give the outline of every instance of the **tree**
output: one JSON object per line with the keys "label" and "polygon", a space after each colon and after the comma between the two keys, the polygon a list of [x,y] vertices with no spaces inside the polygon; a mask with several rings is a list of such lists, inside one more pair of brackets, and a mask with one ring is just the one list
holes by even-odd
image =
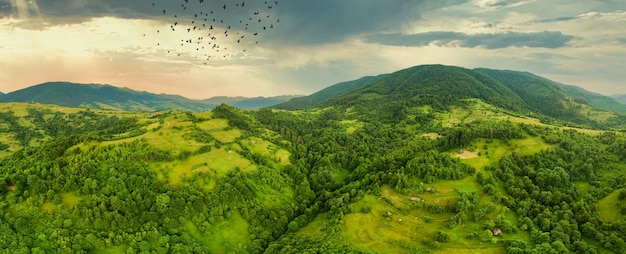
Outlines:
{"label": "tree", "polygon": [[438,231],[435,236],[435,240],[438,242],[448,242],[450,239],[450,235],[442,231]]}
{"label": "tree", "polygon": [[163,213],[167,211],[169,207],[170,200],[171,200],[168,194],[162,193],[163,194],[158,194],[156,197],[156,206],[157,210],[159,213]]}
{"label": "tree", "polygon": [[289,232],[294,232],[294,233],[298,231],[300,228],[300,227],[296,221],[295,220],[290,222],[289,221],[288,228]]}
{"label": "tree", "polygon": [[491,242],[491,240],[493,237],[493,232],[489,229],[485,229],[481,235],[480,236],[480,240],[484,242]]}
{"label": "tree", "polygon": [[622,189],[619,193],[618,195],[618,199],[621,200],[625,200],[626,198],[626,189]]}

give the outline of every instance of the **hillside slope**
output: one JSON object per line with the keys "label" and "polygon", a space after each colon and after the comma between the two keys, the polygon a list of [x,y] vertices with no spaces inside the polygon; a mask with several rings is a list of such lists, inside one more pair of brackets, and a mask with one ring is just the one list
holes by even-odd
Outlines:
{"label": "hillside slope", "polygon": [[356,80],[343,82],[330,86],[308,96],[301,97],[292,99],[287,102],[273,106],[274,108],[287,109],[298,109],[311,107],[321,102],[326,100],[346,93],[363,87],[371,84],[379,80],[386,75],[379,75],[377,76],[367,76]]}
{"label": "hillside slope", "polygon": [[579,87],[564,85],[535,75],[530,73],[505,70],[475,69],[478,71],[485,74],[499,81],[514,91],[536,112],[555,118],[581,124],[587,124],[594,125],[594,121],[585,114],[584,107],[591,106],[597,110],[601,109],[619,112],[626,112],[626,107],[609,97],[589,92]]}

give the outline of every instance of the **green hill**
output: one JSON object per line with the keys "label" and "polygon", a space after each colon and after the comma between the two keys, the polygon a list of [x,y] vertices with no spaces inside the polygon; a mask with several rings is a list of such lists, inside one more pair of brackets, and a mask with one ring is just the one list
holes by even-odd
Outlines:
{"label": "green hill", "polygon": [[484,75],[464,68],[438,65],[425,65],[410,68],[390,74],[374,82],[360,88],[329,99],[319,104],[323,107],[331,105],[352,108],[356,113],[387,120],[394,121],[404,117],[404,115],[409,114],[417,108],[428,106],[437,111],[448,109],[452,105],[462,104],[461,100],[475,98],[505,109],[516,111],[522,110],[525,105],[518,95],[512,92],[507,87]]}
{"label": "green hill", "polygon": [[288,102],[274,106],[274,108],[289,109],[319,107],[338,107],[351,108],[356,114],[392,121],[400,119],[407,115],[416,115],[427,106],[437,111],[449,109],[450,106],[463,104],[466,99],[478,99],[507,111],[512,114],[538,118],[547,123],[601,128],[620,127],[619,123],[626,106],[609,97],[589,92],[581,88],[560,84],[529,73],[502,70],[482,69],[472,70],[458,67],[438,65],[422,65],[388,74],[364,78],[331,86],[309,96],[293,99]]}
{"label": "green hill", "polygon": [[[209,112],[171,111],[145,112],[66,107],[36,103],[0,103],[0,248],[15,253],[446,253],[626,253],[626,136],[621,132],[557,125],[534,116],[547,116],[501,82],[481,72],[455,67],[429,65],[415,67],[382,76],[368,85],[354,87],[303,110],[268,109],[244,110],[223,103]],[[569,105],[589,114],[580,114],[596,122],[592,106],[572,100]],[[546,91],[568,98],[568,93],[548,87]],[[618,125],[625,120],[607,114]],[[536,99],[544,99],[525,90]]]}

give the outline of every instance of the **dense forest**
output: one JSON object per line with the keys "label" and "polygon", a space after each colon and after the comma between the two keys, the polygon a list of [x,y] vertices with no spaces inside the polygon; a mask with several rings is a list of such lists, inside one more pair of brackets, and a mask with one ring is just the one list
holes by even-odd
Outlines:
{"label": "dense forest", "polygon": [[[22,146],[0,161],[1,225],[0,248],[16,253],[73,252],[165,253],[179,252],[222,253],[287,253],[308,251],[331,252],[382,252],[348,240],[346,223],[356,216],[373,216],[387,224],[395,221],[389,211],[376,214],[381,209],[415,217],[416,223],[432,229],[404,238],[378,235],[390,252],[444,252],[479,245],[490,251],[517,253],[585,253],[626,251],[626,173],[625,136],[609,131],[587,134],[575,130],[523,123],[512,120],[479,120],[443,127],[434,113],[391,124],[353,119],[364,117],[333,108],[308,112],[267,110],[245,111],[223,105],[208,113],[191,113],[171,111],[128,115],[79,109],[72,113],[65,113],[39,105],[22,105],[24,112],[2,111],[5,151]],[[491,145],[499,144],[513,150],[513,143],[521,140],[536,140],[542,146],[533,153],[512,151],[500,156]],[[480,150],[489,162],[482,164],[455,157],[459,150]],[[436,195],[450,184],[455,186],[443,202],[411,202],[418,196]],[[222,167],[211,159],[227,159],[215,156],[234,154],[244,164]],[[604,199],[612,196],[618,202],[609,204],[613,216],[603,216]],[[166,138],[189,144],[181,149],[162,144]],[[388,194],[406,197],[409,203],[394,201]]]}
{"label": "dense forest", "polygon": [[[430,104],[435,95],[414,94],[411,100],[398,100],[400,94],[414,93],[401,87],[389,88],[379,85],[303,110],[264,109],[243,110],[222,104],[210,112],[195,113],[180,111],[134,112],[70,108],[32,103],[0,104],[0,249],[13,253],[625,253],[626,245],[626,135],[604,124],[603,130],[546,124],[557,119],[548,115],[532,118],[522,100],[505,102],[497,97],[509,93],[486,77],[454,70],[468,80],[482,79],[491,85]],[[485,91],[488,99],[474,98]],[[375,103],[382,98],[392,98],[386,103]]]}

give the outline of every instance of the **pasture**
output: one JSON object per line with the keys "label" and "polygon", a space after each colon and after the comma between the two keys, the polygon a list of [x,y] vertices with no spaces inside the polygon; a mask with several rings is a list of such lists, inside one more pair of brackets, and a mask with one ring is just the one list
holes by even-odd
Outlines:
{"label": "pasture", "polygon": [[[525,232],[506,234],[494,237],[493,241],[484,242],[477,239],[468,239],[467,236],[473,233],[478,234],[484,232],[483,221],[501,216],[515,224],[517,220],[514,213],[500,205],[495,205],[495,209],[483,219],[475,223],[469,215],[467,221],[452,228],[447,225],[448,220],[452,213],[443,212],[439,213],[433,213],[428,209],[429,205],[436,204],[444,207],[447,203],[456,202],[461,192],[481,191],[473,176],[454,181],[439,181],[431,185],[418,187],[408,195],[398,193],[386,185],[382,187],[380,196],[368,194],[362,199],[350,205],[352,212],[344,216],[343,229],[338,235],[326,240],[332,241],[339,245],[346,244],[361,251],[376,253],[413,253],[422,250],[431,249],[435,253],[505,253],[504,244],[498,241],[515,239],[528,240],[529,236]],[[313,237],[320,237],[328,225],[328,213],[322,213],[312,222],[297,233]],[[438,231],[446,232],[449,236],[449,242],[436,242],[435,237]],[[482,194],[479,206],[489,203],[493,203],[493,197]],[[410,197],[419,197],[421,201],[412,201]],[[432,191],[423,191],[428,187]]]}
{"label": "pasture", "polygon": [[231,170],[238,168],[245,170],[252,170],[256,168],[249,160],[241,156],[237,151],[241,149],[236,145],[230,145],[231,149],[228,147],[224,147],[217,149],[213,149],[206,153],[191,156],[183,160],[177,160],[169,162],[155,162],[150,164],[150,167],[157,172],[158,179],[166,183],[173,185],[182,185],[191,182],[197,181],[200,186],[207,190],[212,189],[216,183],[216,179],[224,175]]}

